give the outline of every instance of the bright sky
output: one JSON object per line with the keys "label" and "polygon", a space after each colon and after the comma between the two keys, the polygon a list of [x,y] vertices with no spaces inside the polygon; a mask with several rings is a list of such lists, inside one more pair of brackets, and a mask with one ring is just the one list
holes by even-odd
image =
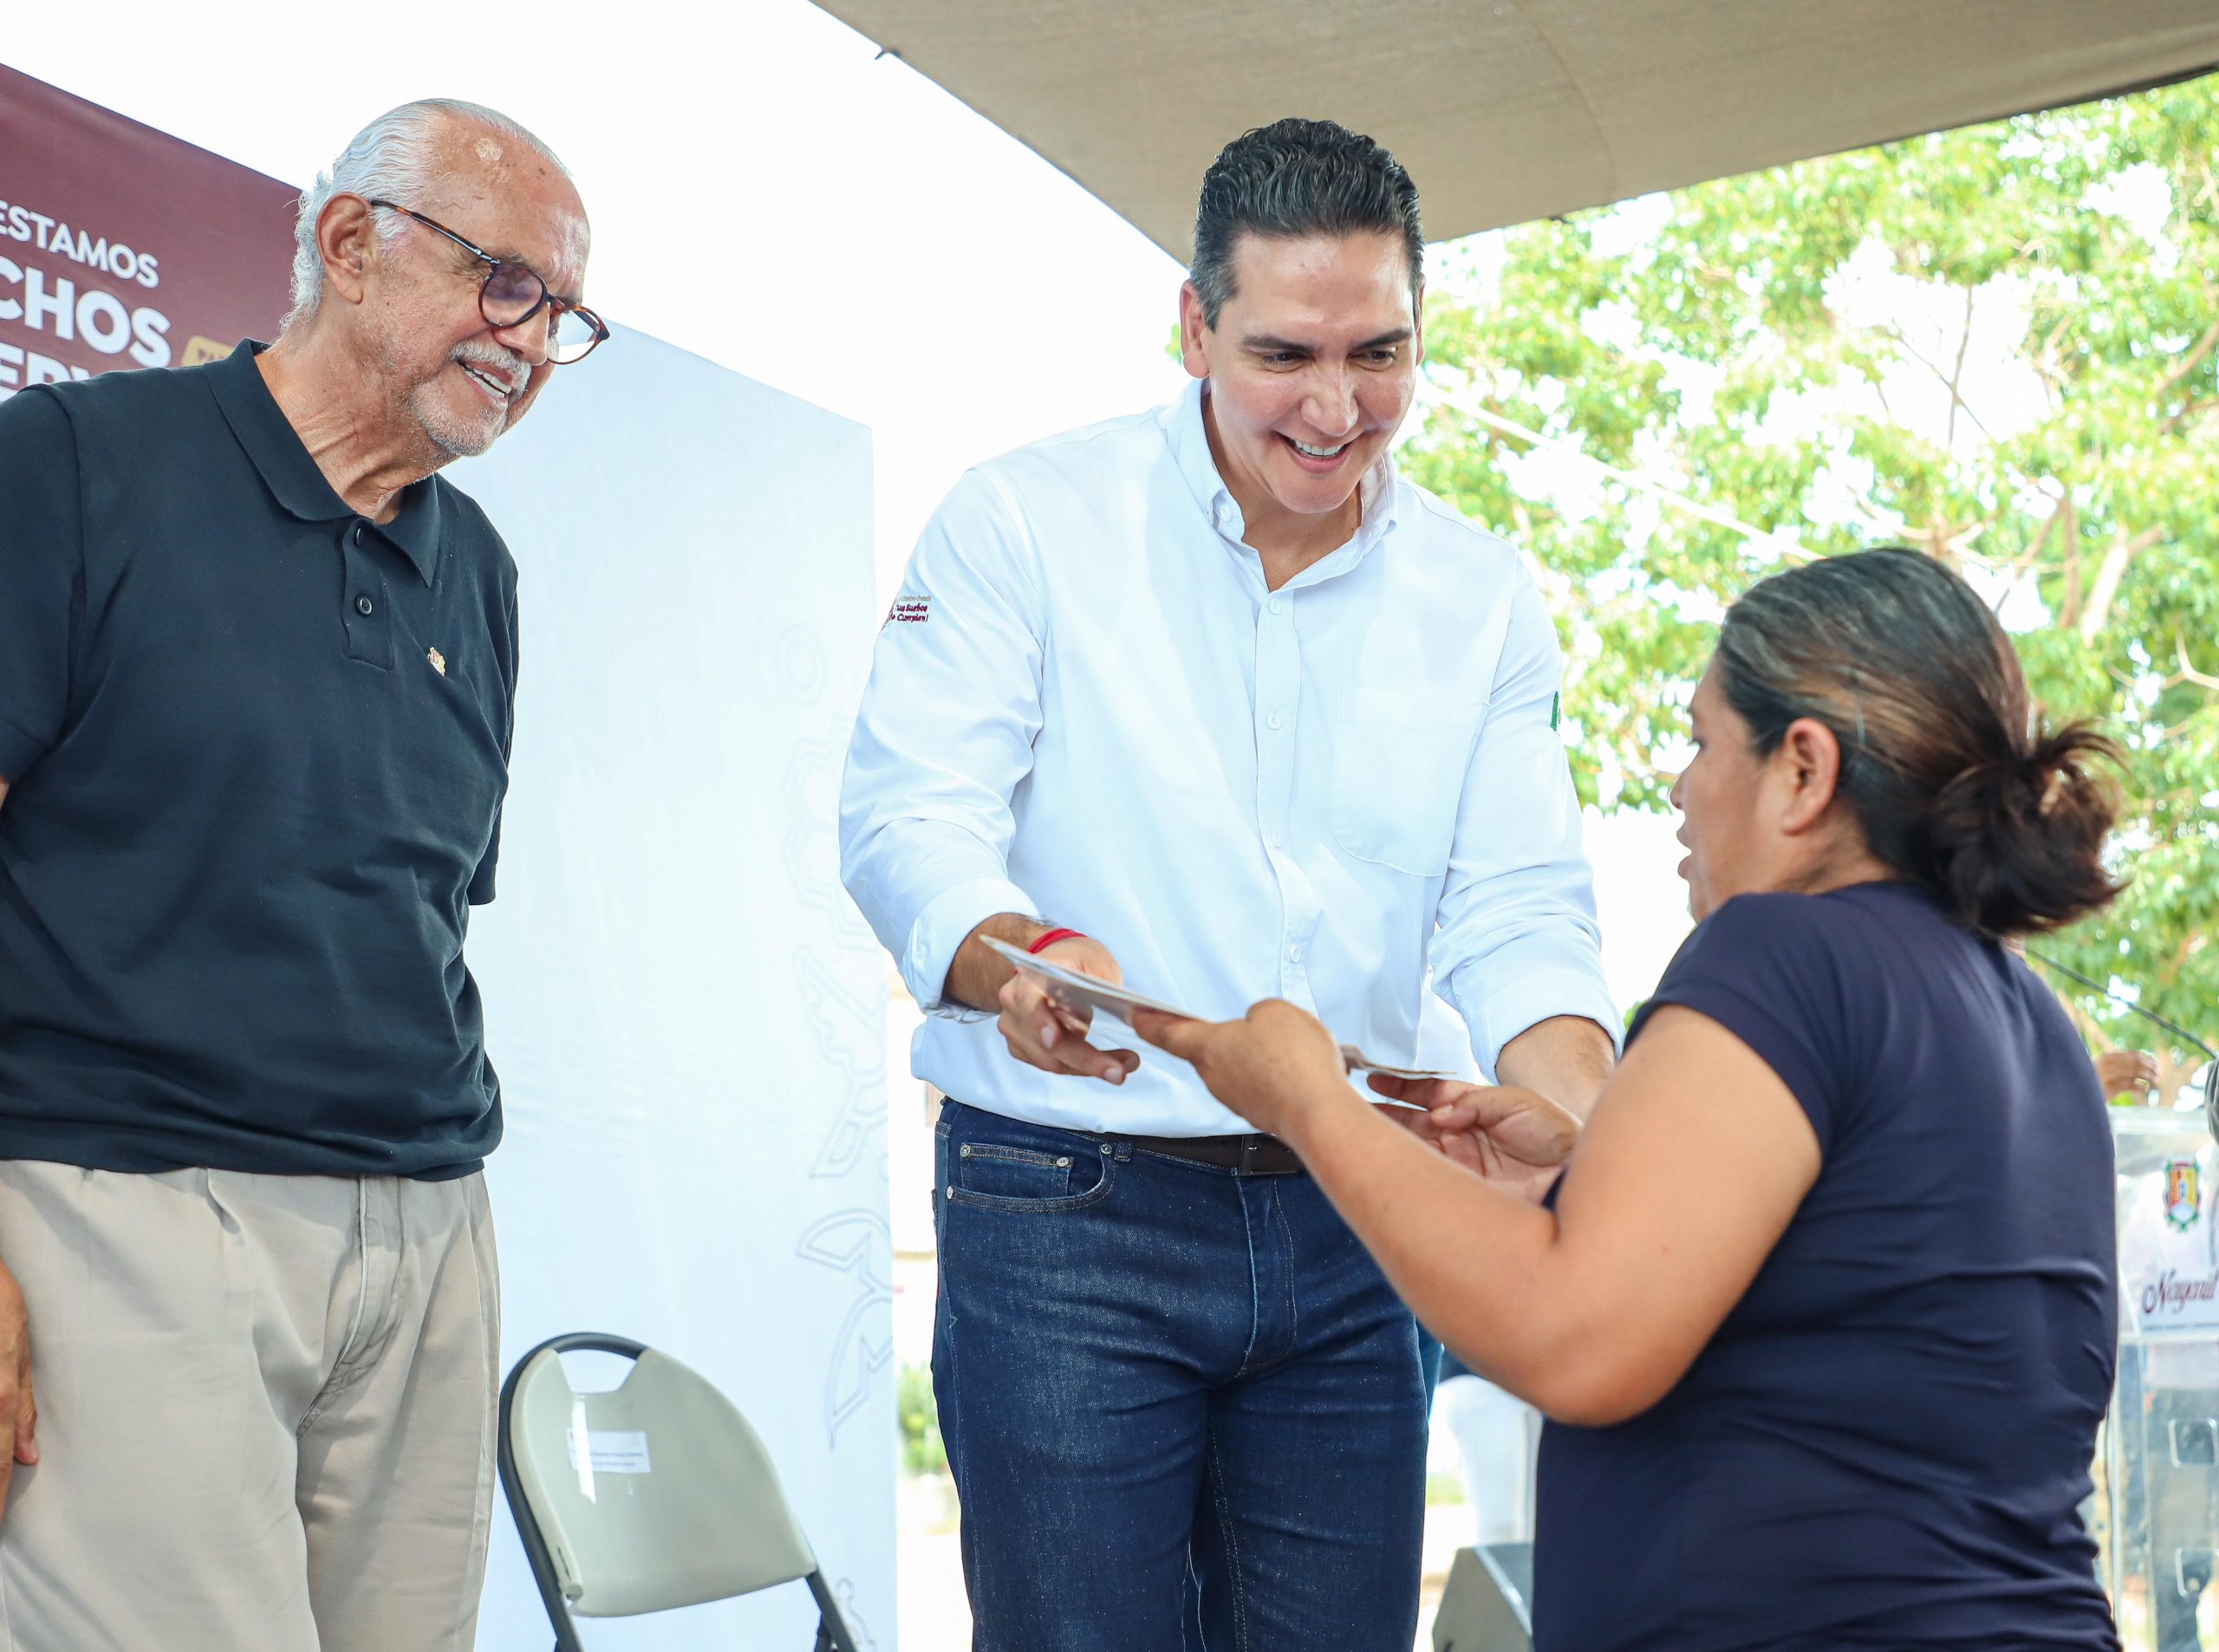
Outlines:
{"label": "bright sky", "polygon": [[411,97],[448,94],[487,103],[520,120],[556,148],[576,174],[595,228],[589,296],[606,315],[871,426],[878,476],[881,583],[888,589],[921,523],[966,463],[1041,435],[1168,400],[1179,372],[1165,355],[1181,271],[1175,263],[1058,172],[916,73],[804,0],[656,9],[655,26],[637,26],[628,9],[556,1],[519,9],[466,0],[385,0],[368,10],[231,0],[217,10],[133,1],[94,29],[71,7],[11,7],[0,62],[290,183],[304,184],[368,117]]}
{"label": "bright sky", "polygon": [[[98,13],[59,6],[10,6],[0,62],[288,182],[303,185],[374,114],[419,95],[459,96],[502,108],[556,148],[576,177],[595,231],[588,296],[605,315],[866,424],[874,433],[879,588],[889,595],[919,528],[966,465],[1040,436],[1168,400],[1184,380],[1167,353],[1182,270],[1129,225],[1018,141],[805,0],[655,8],[652,27],[625,8],[553,0],[520,9],[472,0],[386,0],[367,10],[228,0],[217,9],[131,0]],[[1668,825],[1623,821],[1594,836],[1614,987],[1623,999],[1646,991],[1686,926]]]}

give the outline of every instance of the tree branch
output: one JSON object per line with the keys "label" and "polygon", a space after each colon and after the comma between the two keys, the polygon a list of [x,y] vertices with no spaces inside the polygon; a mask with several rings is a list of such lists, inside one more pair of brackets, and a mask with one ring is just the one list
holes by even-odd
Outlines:
{"label": "tree branch", "polygon": [[2163,538],[2163,527],[2151,527],[2136,535],[2114,539],[2107,548],[2090,590],[2087,605],[2079,620],[2079,635],[2083,644],[2092,644],[2103,627],[2131,557]]}
{"label": "tree branch", "polygon": [[2069,494],[2061,498],[2042,523],[2020,557],[2014,559],[2014,569],[2022,569],[2033,567],[2037,564],[2050,537],[2057,528]]}
{"label": "tree branch", "polygon": [[1998,599],[1995,606],[1999,611],[2012,588],[2029,571],[2040,569],[2042,550],[2058,523],[2058,511],[2053,509],[2022,550],[2014,556],[1980,556],[1966,550],[1972,541],[1996,524],[1993,517],[1958,543],[1959,554],[1987,568],[2002,573],[2005,595]]}
{"label": "tree branch", "polygon": [[2183,628],[2177,621],[2175,629],[2177,659],[2180,668],[2180,680],[2195,683],[2207,690],[2219,692],[2219,676],[2199,672],[2192,664],[2188,654]]}
{"label": "tree branch", "polygon": [[2057,349],[2073,317],[2069,310],[2060,317],[2056,324],[2045,337],[2034,360],[2036,370],[2054,399],[2061,399],[2061,383],[2064,376],[2062,366],[2057,356]]}
{"label": "tree branch", "polygon": [[2198,170],[2203,181],[2202,189],[2197,192],[2196,199],[2200,204],[2219,206],[2219,174],[2216,176],[2208,159],[2198,162]]}
{"label": "tree branch", "polygon": [[2077,511],[2069,488],[2060,501],[2059,510],[2063,517],[2062,540],[2065,570],[2064,622],[2068,628],[2077,628],[2080,621],[2083,602],[2079,540]]}
{"label": "tree branch", "polygon": [[2155,399],[2160,404],[2203,363],[2216,346],[2219,346],[2219,322],[2214,322],[2173,367],[2165,374],[2157,388]]}
{"label": "tree branch", "polygon": [[1946,428],[1944,448],[1953,448],[1957,411],[1963,409],[1970,415],[1961,392],[1962,375],[1973,328],[1975,289],[1968,285],[1964,290],[1964,310],[1959,348],[1948,384],[1951,398],[1951,406]]}
{"label": "tree branch", "polygon": [[1913,344],[1899,325],[1891,323],[1882,331],[1885,335],[1892,338],[1904,354],[1929,370],[1949,391],[1951,400],[1949,430],[1953,433],[1956,413],[1961,408],[1969,421],[1992,443],[1996,439],[1985,424],[1959,393],[1956,383],[1938,364],[1926,356]]}
{"label": "tree branch", "polygon": [[2159,982],[2169,988],[2177,984],[2183,970],[2190,959],[2205,946],[2206,939],[2203,934],[2192,931],[2183,938],[2171,959],[2157,972]]}

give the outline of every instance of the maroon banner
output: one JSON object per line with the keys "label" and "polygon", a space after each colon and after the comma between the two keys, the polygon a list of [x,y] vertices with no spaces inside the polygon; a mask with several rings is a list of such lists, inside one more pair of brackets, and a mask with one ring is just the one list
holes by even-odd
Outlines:
{"label": "maroon banner", "polygon": [[112,369],[195,364],[225,355],[242,337],[273,338],[287,309],[296,189],[0,65],[0,398],[29,384],[84,378]]}

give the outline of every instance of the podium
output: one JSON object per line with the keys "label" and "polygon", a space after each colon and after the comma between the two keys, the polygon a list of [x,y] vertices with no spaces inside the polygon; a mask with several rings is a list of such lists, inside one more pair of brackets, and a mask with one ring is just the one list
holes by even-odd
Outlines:
{"label": "podium", "polygon": [[2113,1603],[2124,1652],[2191,1652],[2219,1648],[2219,1593],[2210,1587],[2219,1548],[2219,1154],[2202,1112],[2114,1109],[2113,1115],[2120,1291],[2118,1375],[2112,1402],[2099,1438],[2088,1525],[2099,1543],[2101,1578]]}

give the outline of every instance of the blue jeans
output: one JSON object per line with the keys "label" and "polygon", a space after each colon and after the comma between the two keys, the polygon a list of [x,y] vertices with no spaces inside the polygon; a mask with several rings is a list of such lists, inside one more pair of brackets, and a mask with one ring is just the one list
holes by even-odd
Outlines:
{"label": "blue jeans", "polygon": [[1192,1642],[1181,1613],[1191,1566],[1208,1652],[1409,1652],[1415,1633],[1423,1513],[1424,1392],[1414,1320],[1310,1177],[1243,1175],[948,1102],[937,1127],[935,1193],[940,1274],[933,1372],[940,1425],[962,1506],[962,1558],[979,1652],[1171,1652]]}

